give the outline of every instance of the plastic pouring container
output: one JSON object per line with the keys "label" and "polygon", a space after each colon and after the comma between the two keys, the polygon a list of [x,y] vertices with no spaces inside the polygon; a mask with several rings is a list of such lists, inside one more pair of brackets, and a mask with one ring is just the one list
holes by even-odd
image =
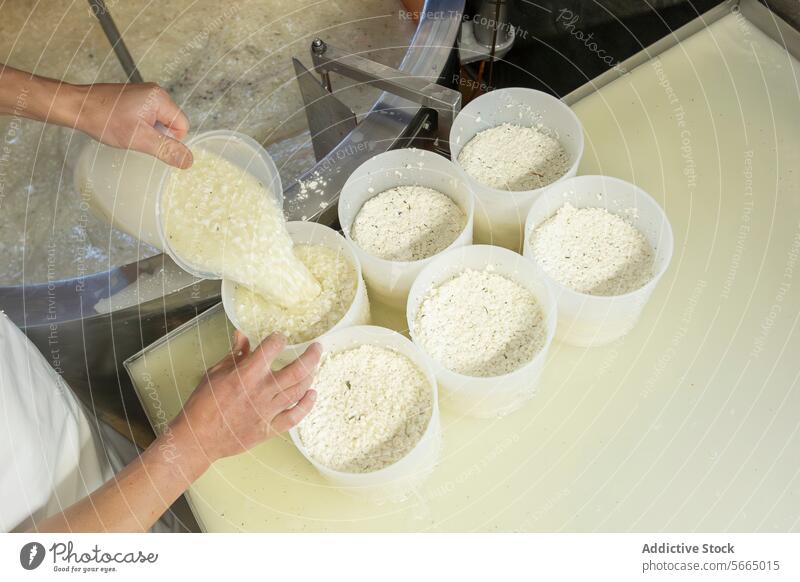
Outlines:
{"label": "plastic pouring container", "polygon": [[157,196],[164,174],[170,167],[152,156],[131,150],[124,150],[89,141],[83,148],[78,158],[73,176],[74,185],[78,192],[90,193],[89,203],[93,212],[120,230],[152,246],[163,250],[157,224],[155,208]]}
{"label": "plastic pouring container", "polygon": [[[243,134],[226,130],[215,130],[194,135],[183,143],[192,150],[204,149],[218,155],[253,175],[257,179],[274,195],[279,207],[283,208],[284,202],[282,184],[277,168],[268,153],[258,142]],[[162,247],[179,266],[196,277],[210,279],[220,279],[222,274],[205,271],[201,267],[183,259],[169,244],[165,231],[164,218],[161,213],[162,199],[171,174],[182,171],[171,167],[162,178],[156,200],[156,221]]]}
{"label": "plastic pouring container", "polygon": [[[411,338],[431,362],[442,393],[442,406],[461,414],[478,417],[497,417],[507,415],[524,405],[535,393],[557,326],[557,309],[554,295],[549,285],[537,272],[530,260],[504,248],[487,245],[474,245],[448,251],[425,267],[414,283],[410,292],[407,308],[407,320]],[[429,291],[452,278],[467,269],[484,270],[491,265],[496,273],[506,276],[532,292],[542,308],[547,329],[545,343],[541,351],[529,362],[508,374],[491,377],[476,377],[464,375],[450,370],[427,353],[417,338],[415,321],[420,305]]]}
{"label": "plastic pouring container", "polygon": [[[342,317],[327,333],[343,328],[356,325],[365,325],[370,323],[370,307],[365,284],[362,275],[360,262],[350,243],[335,230],[315,222],[293,221],[286,224],[289,233],[295,245],[305,244],[325,246],[344,256],[357,271],[357,287],[352,303]],[[221,287],[222,301],[227,317],[235,327],[247,335],[237,319],[234,298],[235,281],[223,279]],[[309,341],[287,345],[284,351],[275,361],[274,367],[281,368],[303,353],[308,346],[319,338],[314,338]],[[258,344],[259,338],[248,336],[252,348]]]}
{"label": "plastic pouring container", "polygon": [[399,186],[424,186],[438,191],[448,196],[461,208],[467,219],[464,227],[459,235],[445,250],[471,244],[475,203],[472,189],[461,172],[449,160],[433,152],[410,148],[394,150],[377,155],[357,168],[347,180],[342,190],[338,204],[338,217],[345,236],[351,241],[362,264],[365,279],[372,298],[392,307],[403,309],[413,281],[418,274],[436,255],[416,261],[393,261],[379,258],[364,251],[350,238],[352,225],[363,204],[371,198],[389,189]]}
{"label": "plastic pouring container", "polygon": [[355,326],[338,330],[325,335],[319,340],[323,348],[323,355],[343,351],[367,344],[392,349],[406,356],[422,371],[429,383],[432,399],[432,413],[427,427],[417,444],[403,457],[391,465],[376,471],[365,473],[351,473],[334,470],[314,460],[303,446],[297,427],[290,429],[290,437],[300,452],[330,484],[347,489],[351,493],[379,502],[403,500],[416,490],[432,471],[439,459],[442,443],[437,386],[433,371],[427,360],[413,343],[399,333],[378,326]]}
{"label": "plastic pouring container", "polygon": [[[570,158],[569,170],[558,180],[563,180],[576,174],[583,153],[584,141],[582,124],[570,108],[560,100],[546,93],[526,88],[507,88],[489,92],[473,100],[459,112],[452,126],[449,139],[452,160],[458,166],[458,157],[464,147],[477,133],[505,123],[538,128],[560,141]],[[474,179],[464,171],[466,178],[472,186],[476,197],[474,238],[476,243],[497,245],[521,252],[524,222],[532,203],[545,188],[523,191],[510,191],[489,187]]]}
{"label": "plastic pouring container", "polygon": [[[605,176],[581,176],[565,180],[549,187],[533,205],[527,218],[524,255],[533,260],[537,272],[550,282],[556,294],[558,306],[558,323],[557,338],[567,344],[587,347],[607,344],[627,334],[636,324],[653,290],[668,267],[673,253],[673,233],[666,214],[654,199],[639,187],[617,178]],[[654,250],[653,277],[646,285],[630,293],[614,296],[598,296],[580,293],[554,280],[539,266],[531,244],[532,232],[567,202],[577,208],[598,207],[623,216],[642,232]],[[636,217],[621,212],[631,209],[636,209]]]}

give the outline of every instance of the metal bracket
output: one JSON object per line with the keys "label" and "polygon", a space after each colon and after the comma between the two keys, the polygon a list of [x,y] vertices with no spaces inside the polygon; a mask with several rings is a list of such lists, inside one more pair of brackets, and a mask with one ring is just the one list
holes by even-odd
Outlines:
{"label": "metal bracket", "polygon": [[315,75],[296,59],[292,58],[299,87],[304,103],[315,156],[317,161],[321,160],[341,142],[356,126],[356,117],[352,110],[335,97],[329,90],[318,81]]}
{"label": "metal bracket", "polygon": [[[334,72],[359,82],[368,84],[418,104],[435,112],[435,134],[440,141],[448,142],[450,128],[461,106],[461,93],[418,76],[415,76],[357,55],[344,53],[318,38],[311,43],[311,54],[315,70],[320,74],[322,82],[309,83],[306,76],[309,71],[295,60],[295,68],[304,100],[315,153],[318,160],[336,146],[343,136],[336,128],[349,132],[352,127],[350,119],[354,117],[351,110],[330,93],[331,89],[330,73]],[[331,129],[320,133],[325,128]]]}

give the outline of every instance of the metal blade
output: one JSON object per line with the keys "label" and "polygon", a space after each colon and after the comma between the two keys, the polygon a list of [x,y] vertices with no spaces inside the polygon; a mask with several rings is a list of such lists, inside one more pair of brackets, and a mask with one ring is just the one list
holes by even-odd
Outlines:
{"label": "metal blade", "polygon": [[314,74],[295,58],[292,58],[300,91],[304,102],[306,114],[316,160],[320,161],[342,141],[356,126],[356,118],[354,113],[332,94],[328,92]]}

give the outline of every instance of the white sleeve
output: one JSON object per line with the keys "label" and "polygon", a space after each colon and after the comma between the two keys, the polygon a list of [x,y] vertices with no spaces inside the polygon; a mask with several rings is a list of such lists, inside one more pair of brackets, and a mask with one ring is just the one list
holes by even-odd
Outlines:
{"label": "white sleeve", "polygon": [[0,467],[0,531],[8,531],[34,525],[37,520],[61,511],[97,488],[112,475],[108,461],[80,405],[65,382],[50,366],[42,355],[27,338],[4,314],[0,313]]}

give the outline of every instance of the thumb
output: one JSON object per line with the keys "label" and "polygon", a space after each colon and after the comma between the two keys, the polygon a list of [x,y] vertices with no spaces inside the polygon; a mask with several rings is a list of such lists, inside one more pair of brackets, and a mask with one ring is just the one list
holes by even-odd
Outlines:
{"label": "thumb", "polygon": [[153,128],[147,128],[144,139],[140,141],[134,149],[151,155],[157,158],[166,164],[181,169],[187,169],[193,164],[193,157],[191,151],[181,142],[160,132]]}

